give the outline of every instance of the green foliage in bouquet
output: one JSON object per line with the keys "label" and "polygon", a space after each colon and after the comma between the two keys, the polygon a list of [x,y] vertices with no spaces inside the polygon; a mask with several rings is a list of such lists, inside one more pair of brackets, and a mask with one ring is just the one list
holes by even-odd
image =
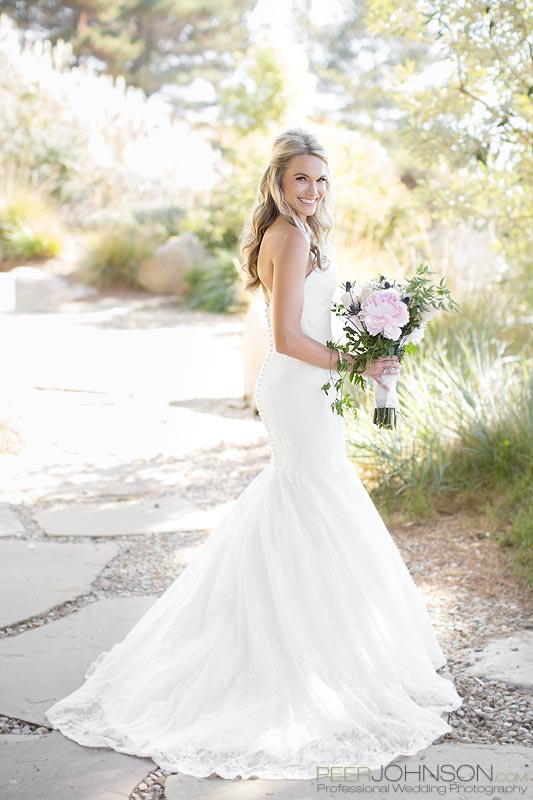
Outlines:
{"label": "green foliage in bouquet", "polygon": [[[382,289],[395,288],[399,290],[402,298],[409,310],[409,319],[402,329],[401,335],[395,340],[388,338],[381,333],[372,335],[361,321],[356,328],[349,324],[350,310],[354,318],[363,304],[358,304],[348,308],[342,303],[333,303],[331,310],[346,321],[343,332],[346,341],[342,344],[328,340],[325,344],[330,348],[338,350],[340,358],[337,379],[332,378],[320,388],[327,394],[332,385],[335,390],[335,397],[330,406],[333,412],[343,416],[345,408],[357,416],[357,410],[352,394],[344,390],[346,380],[366,391],[367,380],[363,375],[369,362],[381,357],[397,356],[400,362],[406,354],[414,353],[417,344],[411,340],[417,332],[423,332],[426,324],[425,315],[429,318],[439,310],[451,312],[458,310],[458,305],[452,298],[443,276],[437,285],[433,283],[430,277],[433,273],[427,264],[420,264],[412,276],[401,285],[382,275],[378,278],[371,281],[370,292]],[[342,357],[342,353],[351,355],[354,360],[352,366]],[[347,281],[345,287],[347,294],[355,285]],[[392,423],[385,427],[395,427]]]}

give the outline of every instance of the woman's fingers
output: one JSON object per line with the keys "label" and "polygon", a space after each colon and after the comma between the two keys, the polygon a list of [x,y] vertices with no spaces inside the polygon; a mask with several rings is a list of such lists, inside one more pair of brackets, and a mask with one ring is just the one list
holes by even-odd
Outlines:
{"label": "woman's fingers", "polygon": [[378,376],[374,377],[375,382],[378,383],[381,387],[385,389],[389,389],[388,385],[383,382]]}
{"label": "woman's fingers", "polygon": [[375,363],[381,363],[385,362],[390,363],[395,363],[395,364],[399,363],[399,357],[397,356],[392,356],[388,357],[386,356],[382,356],[375,359]]}
{"label": "woman's fingers", "polygon": [[384,389],[388,389],[389,387],[382,379],[383,376],[399,375],[400,371],[400,366],[398,362],[398,357],[378,357],[378,358],[369,362],[364,374],[366,377],[370,377]]}
{"label": "woman's fingers", "polygon": [[396,374],[400,372],[400,368],[396,365],[386,366],[376,365],[373,370],[380,375],[384,374],[388,375],[392,374]]}
{"label": "woman's fingers", "polygon": [[379,385],[385,389],[391,388],[381,379],[385,376],[398,376],[400,372],[399,356],[382,356],[367,362],[367,366],[363,374],[366,377],[370,377]]}
{"label": "woman's fingers", "polygon": [[377,368],[381,370],[387,370],[390,374],[392,371],[397,372],[399,371],[400,367],[398,359],[393,357],[390,358],[386,357],[381,357],[370,363],[372,363]]}

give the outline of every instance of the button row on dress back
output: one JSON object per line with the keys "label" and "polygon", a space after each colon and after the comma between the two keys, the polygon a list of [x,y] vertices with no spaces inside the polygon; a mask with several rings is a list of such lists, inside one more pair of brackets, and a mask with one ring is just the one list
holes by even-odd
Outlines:
{"label": "button row on dress back", "polygon": [[[271,462],[275,465],[277,465],[277,459],[274,447],[273,438],[270,430],[265,420],[260,401],[261,389],[264,372],[273,351],[273,343],[272,336],[269,334],[269,348],[257,379],[256,396],[257,408],[267,433],[269,441],[269,445],[271,450]],[[269,314],[268,313],[269,307],[265,305],[265,309],[268,321],[269,331],[271,331]]]}

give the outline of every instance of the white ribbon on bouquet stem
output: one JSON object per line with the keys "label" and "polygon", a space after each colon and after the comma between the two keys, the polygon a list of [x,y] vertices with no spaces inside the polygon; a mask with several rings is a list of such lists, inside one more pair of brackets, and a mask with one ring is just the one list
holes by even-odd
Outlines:
{"label": "white ribbon on bouquet stem", "polygon": [[385,373],[380,376],[383,383],[387,384],[387,388],[383,387],[373,379],[374,387],[374,408],[394,408],[399,411],[399,404],[397,394],[398,373]]}

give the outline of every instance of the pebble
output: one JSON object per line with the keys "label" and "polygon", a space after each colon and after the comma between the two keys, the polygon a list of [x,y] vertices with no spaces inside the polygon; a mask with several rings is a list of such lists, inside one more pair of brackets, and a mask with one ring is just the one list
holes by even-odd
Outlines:
{"label": "pebble", "polygon": [[46,727],[38,724],[26,723],[21,723],[18,719],[6,717],[5,715],[0,715],[0,733],[5,734],[27,735],[40,734],[45,734],[49,733],[49,729]]}

